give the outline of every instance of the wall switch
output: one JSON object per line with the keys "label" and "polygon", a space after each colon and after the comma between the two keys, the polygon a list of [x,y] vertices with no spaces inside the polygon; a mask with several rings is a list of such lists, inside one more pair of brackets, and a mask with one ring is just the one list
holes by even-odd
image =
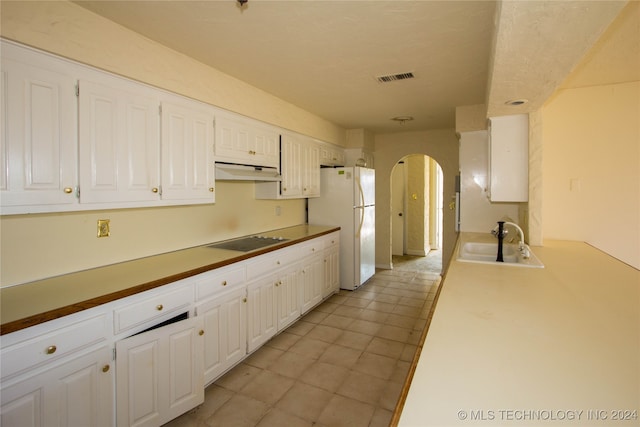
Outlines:
{"label": "wall switch", "polygon": [[97,220],[97,236],[98,238],[103,237],[109,237],[110,235],[110,220],[108,219]]}

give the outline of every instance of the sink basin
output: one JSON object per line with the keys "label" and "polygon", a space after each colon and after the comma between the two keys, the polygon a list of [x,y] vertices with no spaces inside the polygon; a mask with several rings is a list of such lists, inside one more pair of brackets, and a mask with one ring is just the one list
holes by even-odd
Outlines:
{"label": "sink basin", "polygon": [[518,249],[518,245],[514,244],[503,244],[503,258],[504,262],[497,262],[497,242],[488,243],[482,242],[462,242],[459,246],[457,257],[457,261],[501,265],[521,267],[541,268],[545,267],[536,256],[530,251],[529,257],[525,258]]}

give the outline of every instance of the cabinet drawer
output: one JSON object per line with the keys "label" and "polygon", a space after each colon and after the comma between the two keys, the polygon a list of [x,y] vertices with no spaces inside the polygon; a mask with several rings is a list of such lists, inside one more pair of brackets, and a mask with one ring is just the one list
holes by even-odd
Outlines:
{"label": "cabinet drawer", "polygon": [[193,300],[193,291],[191,286],[187,286],[176,290],[149,297],[138,302],[114,311],[114,332],[117,334],[124,331],[162,317],[179,309],[189,306]]}
{"label": "cabinet drawer", "polygon": [[247,265],[247,280],[263,276],[278,269],[286,266],[296,261],[301,256],[298,250],[298,245],[297,245],[283,249],[251,259]]}
{"label": "cabinet drawer", "polygon": [[314,240],[297,245],[297,251],[296,251],[299,255],[299,257],[303,257],[310,256],[318,254],[322,252],[324,248],[324,239],[314,239]]}
{"label": "cabinet drawer", "polygon": [[56,360],[88,346],[104,341],[108,334],[108,322],[106,313],[101,315],[66,326],[14,345],[2,350],[1,362],[1,376],[4,378],[41,364]]}
{"label": "cabinet drawer", "polygon": [[204,273],[198,281],[196,285],[196,299],[201,300],[207,297],[223,291],[236,288],[236,287],[245,283],[245,268],[243,264],[242,266],[234,266],[224,267],[208,273]]}
{"label": "cabinet drawer", "polygon": [[325,239],[324,240],[324,249],[329,249],[340,246],[339,245],[339,234],[337,233],[333,233],[323,238]]}

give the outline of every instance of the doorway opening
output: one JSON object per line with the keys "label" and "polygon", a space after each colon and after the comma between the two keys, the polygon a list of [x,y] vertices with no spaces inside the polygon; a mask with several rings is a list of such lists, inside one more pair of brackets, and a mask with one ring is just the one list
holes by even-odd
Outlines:
{"label": "doorway opening", "polygon": [[390,182],[391,186],[391,228],[392,268],[408,268],[440,274],[442,270],[442,245],[443,173],[441,167],[434,159],[422,154],[412,154],[402,158],[392,169]]}

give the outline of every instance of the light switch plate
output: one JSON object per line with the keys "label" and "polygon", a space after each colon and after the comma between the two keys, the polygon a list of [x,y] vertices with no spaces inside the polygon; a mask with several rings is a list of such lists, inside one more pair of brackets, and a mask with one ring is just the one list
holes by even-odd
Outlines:
{"label": "light switch plate", "polygon": [[97,236],[98,238],[103,237],[109,237],[110,235],[110,220],[108,219],[97,220]]}

